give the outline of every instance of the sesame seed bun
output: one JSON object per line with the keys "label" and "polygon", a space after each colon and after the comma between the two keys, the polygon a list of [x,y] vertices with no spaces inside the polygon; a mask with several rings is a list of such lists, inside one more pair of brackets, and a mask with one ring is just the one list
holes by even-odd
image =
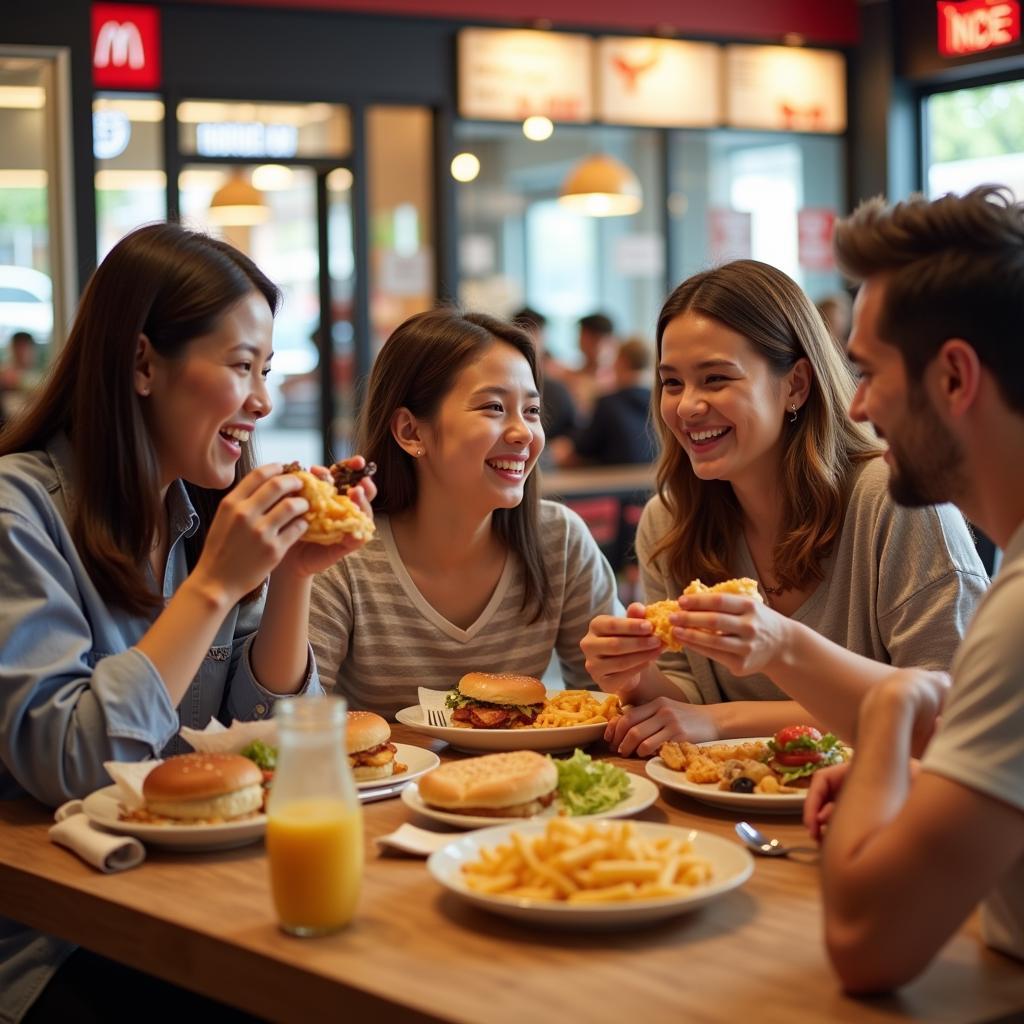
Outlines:
{"label": "sesame seed bun", "polygon": [[479,701],[498,704],[515,705],[527,705],[544,703],[546,699],[546,692],[542,683],[534,677],[505,673],[500,674],[480,672],[472,672],[465,675],[459,680],[458,689],[463,696]]}
{"label": "sesame seed bun", "polygon": [[[387,778],[393,775],[395,766],[395,754],[390,743],[391,730],[388,722],[378,714],[366,711],[349,711],[347,725],[347,749],[354,779],[361,781]],[[372,753],[378,747],[384,748]]]}
{"label": "sesame seed bun", "polygon": [[254,762],[238,754],[193,753],[170,757],[148,774],[142,786],[147,810],[157,815],[184,820],[193,820],[238,817],[260,809],[263,800],[262,773]]}

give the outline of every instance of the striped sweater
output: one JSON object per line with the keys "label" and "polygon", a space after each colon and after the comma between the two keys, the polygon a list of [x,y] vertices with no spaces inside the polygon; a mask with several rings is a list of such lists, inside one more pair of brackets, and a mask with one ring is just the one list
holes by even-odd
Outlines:
{"label": "striped sweater", "polygon": [[417,686],[447,691],[468,671],[513,672],[541,677],[555,650],[566,686],[591,685],[579,644],[595,614],[622,614],[611,569],[580,517],[560,503],[541,501],[539,537],[553,592],[550,613],[530,624],[531,611],[521,611],[524,577],[521,561],[510,554],[493,595],[476,622],[464,630],[449,622],[423,598],[403,565],[386,516],[377,516],[378,533],[372,541],[315,578],[309,633],[324,689],[347,698],[350,708],[371,710],[391,718],[399,709],[418,703]]}

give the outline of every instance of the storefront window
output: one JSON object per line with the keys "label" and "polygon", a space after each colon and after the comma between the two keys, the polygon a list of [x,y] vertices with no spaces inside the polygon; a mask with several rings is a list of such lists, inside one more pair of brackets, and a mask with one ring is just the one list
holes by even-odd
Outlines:
{"label": "storefront window", "polygon": [[680,280],[715,263],[737,258],[752,258],[774,265],[794,277],[816,302],[842,287],[831,255],[830,236],[835,216],[844,208],[844,143],[839,137],[724,131],[680,131],[669,134],[671,177],[667,200],[670,217],[670,242],[674,276]]}
{"label": "storefront window", "polygon": [[179,147],[182,152],[209,158],[234,157],[281,159],[304,157],[346,157],[350,150],[350,120],[348,107],[324,103],[231,102],[190,99],[178,105]]}
{"label": "storefront window", "polygon": [[995,183],[1008,185],[1019,198],[1024,194],[1024,80],[938,93],[925,100],[926,187],[931,198],[951,192],[961,194],[980,184]]}
{"label": "storefront window", "polygon": [[63,296],[70,290],[67,271],[62,273],[74,244],[70,229],[70,211],[63,206],[62,182],[67,169],[63,162],[62,141],[68,138],[64,105],[64,65],[61,57],[21,55],[11,52],[0,55],[0,422],[16,414],[37,384],[56,347],[63,342],[69,310]]}
{"label": "storefront window", "polygon": [[370,235],[370,313],[374,356],[394,328],[412,314],[431,307],[435,297],[432,153],[432,116],[429,109],[421,107],[379,106],[367,109],[366,130]]}
{"label": "storefront window", "polygon": [[[657,312],[664,297],[664,245],[661,226],[662,199],[657,170],[659,148],[657,132],[637,129],[558,126],[548,139],[536,143],[525,138],[520,126],[464,122],[457,126],[456,145],[479,159],[479,175],[457,187],[460,300],[467,307],[506,316],[527,304],[547,317],[546,345],[553,355],[572,364],[578,361],[576,321],[582,316],[599,311],[610,317],[619,333],[652,336]],[[593,154],[608,154],[624,164],[638,178],[644,198],[639,212],[623,216],[594,217],[568,209],[557,200],[563,183],[580,161]]]}
{"label": "storefront window", "polygon": [[[286,462],[319,463],[323,455],[319,423],[318,355],[315,340],[320,321],[315,176],[311,169],[276,165],[245,166],[204,164],[185,166],[179,180],[182,221],[188,226],[223,238],[251,257],[284,294],[274,325],[274,356],[270,381],[274,407],[270,417],[262,423],[257,434],[261,459]],[[217,201],[226,188],[248,190],[254,209],[240,214]]]}
{"label": "storefront window", "polygon": [[160,99],[145,95],[99,94],[93,102],[93,138],[96,169],[97,254],[100,261],[122,237],[137,226],[166,219],[166,179],[163,150],[164,104]]}

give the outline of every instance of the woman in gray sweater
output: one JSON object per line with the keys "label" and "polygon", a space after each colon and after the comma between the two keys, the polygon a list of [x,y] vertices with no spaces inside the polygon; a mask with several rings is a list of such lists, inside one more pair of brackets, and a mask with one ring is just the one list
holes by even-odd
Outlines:
{"label": "woman in gray sweater", "polygon": [[665,740],[703,740],[770,734],[789,724],[818,721],[851,736],[861,694],[895,665],[946,669],[988,580],[961,514],[950,506],[897,507],[888,492],[888,473],[877,441],[846,415],[856,386],[853,376],[806,295],[785,273],[759,262],[744,259],[692,277],[672,292],[659,316],[654,404],[661,443],[657,494],[644,510],[636,541],[647,602],[677,598],[693,578],[709,584],[744,575],[758,580],[764,603],[727,593],[682,598],[674,622],[672,653],[655,636],[641,604],[630,605],[626,617],[597,616],[582,644],[590,674],[603,689],[617,693],[635,707],[609,729],[608,739],[624,754],[652,755]]}

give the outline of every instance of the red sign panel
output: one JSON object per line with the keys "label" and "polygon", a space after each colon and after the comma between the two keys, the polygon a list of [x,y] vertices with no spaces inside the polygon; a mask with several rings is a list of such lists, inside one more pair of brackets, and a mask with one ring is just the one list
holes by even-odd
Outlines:
{"label": "red sign panel", "polygon": [[93,81],[97,88],[114,89],[151,90],[160,88],[161,82],[159,10],[155,7],[120,4],[97,3],[92,5],[92,27]]}
{"label": "red sign panel", "polygon": [[963,0],[956,2],[949,0],[937,0],[938,29],[938,49],[941,56],[956,57],[978,53],[1017,42],[1021,37],[1020,3],[1016,0]]}
{"label": "red sign panel", "polygon": [[828,271],[836,269],[832,247],[832,236],[836,218],[836,211],[828,208],[805,208],[798,211],[797,217],[798,237],[798,260],[801,267],[816,271]]}
{"label": "red sign panel", "polygon": [[712,261],[717,262],[735,259],[750,258],[752,251],[752,215],[748,212],[720,207],[711,207],[707,213],[709,244],[709,254]]}

